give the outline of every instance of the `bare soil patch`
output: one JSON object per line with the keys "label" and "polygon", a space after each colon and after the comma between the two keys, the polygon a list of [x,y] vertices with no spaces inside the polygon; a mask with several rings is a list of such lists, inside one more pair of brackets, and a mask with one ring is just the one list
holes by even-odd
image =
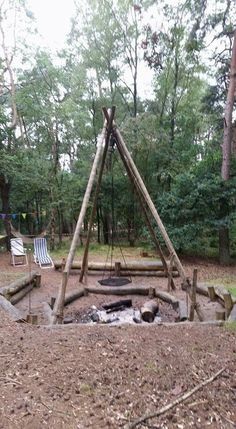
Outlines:
{"label": "bare soil patch", "polygon": [[[236,363],[236,332],[226,327],[221,328],[198,325],[182,325],[175,324],[171,327],[152,325],[139,325],[114,327],[110,325],[69,325],[61,327],[40,327],[10,322],[5,314],[0,312],[0,380],[1,386],[0,399],[0,428],[30,428],[40,429],[44,427],[76,429],[97,428],[123,428],[126,423],[148,412],[154,411],[183,394],[224,366],[225,372],[208,386],[171,411],[137,427],[142,429],[153,428],[236,428],[236,383],[235,379]],[[40,312],[43,300],[49,302],[52,295],[56,295],[61,279],[61,274],[52,270],[42,270],[42,287],[32,291],[30,297],[26,297],[16,306],[25,311]],[[187,273],[192,276],[192,269],[197,266],[199,270],[199,281],[228,276],[235,276],[235,267],[220,267],[213,263],[198,261],[184,263]],[[108,300],[108,297],[92,295],[84,298],[67,307],[66,314],[72,314]],[[9,264],[8,255],[1,255],[0,262],[1,271],[5,273],[21,275],[30,270],[26,267],[13,269]],[[135,282],[157,286],[166,290],[166,279],[146,278],[134,278]],[[78,276],[74,274],[70,277],[69,288],[74,290],[78,282]],[[95,284],[98,278],[94,275],[91,280]],[[206,298],[201,298],[202,304],[207,305]],[[177,296],[184,293],[178,288]],[[138,296],[136,305],[140,305]]]}

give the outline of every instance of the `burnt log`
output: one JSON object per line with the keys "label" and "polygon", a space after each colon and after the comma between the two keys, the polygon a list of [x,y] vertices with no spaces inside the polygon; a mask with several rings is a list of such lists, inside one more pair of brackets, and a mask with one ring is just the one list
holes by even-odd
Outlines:
{"label": "burnt log", "polygon": [[130,299],[124,299],[122,300],[121,300],[106,304],[102,305],[103,309],[105,310],[109,310],[118,308],[122,306],[123,307],[132,307],[132,300]]}
{"label": "burnt log", "polygon": [[111,313],[125,310],[126,307],[121,305],[121,306],[113,308],[106,310],[106,313],[109,314]]}
{"label": "burnt log", "polygon": [[158,301],[156,300],[149,300],[142,306],[140,311],[141,315],[141,317],[145,322],[152,323],[154,320],[159,308]]}

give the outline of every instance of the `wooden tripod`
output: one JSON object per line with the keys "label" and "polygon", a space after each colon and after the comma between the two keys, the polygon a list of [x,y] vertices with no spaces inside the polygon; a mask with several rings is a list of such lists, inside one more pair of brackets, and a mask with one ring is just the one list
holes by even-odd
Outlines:
{"label": "wooden tripod", "polygon": [[[168,277],[168,283],[169,287],[175,288],[174,281],[172,277],[172,267],[174,263],[185,287],[189,287],[189,280],[186,276],[184,269],[177,255],[175,250],[155,207],[140,175],[126,146],[121,134],[114,121],[115,108],[114,105],[112,109],[109,113],[106,108],[102,108],[105,118],[104,126],[98,142],[97,150],[86,191],[84,197],[82,205],[71,246],[62,276],[62,281],[54,307],[52,321],[53,324],[62,322],[63,318],[63,312],[66,288],[78,241],[82,225],[90,197],[93,184],[95,180],[96,171],[100,162],[100,166],[92,209],[90,218],[87,238],[83,258],[80,276],[80,281],[82,283],[88,260],[88,252],[91,235],[93,220],[96,212],[96,208],[108,147],[111,134],[114,136],[118,150],[128,175],[133,184],[141,206],[147,226],[156,248],[159,254],[164,267],[165,272]],[[151,214],[158,227],[167,248],[170,254],[170,262],[169,264],[162,251],[149,217]]]}

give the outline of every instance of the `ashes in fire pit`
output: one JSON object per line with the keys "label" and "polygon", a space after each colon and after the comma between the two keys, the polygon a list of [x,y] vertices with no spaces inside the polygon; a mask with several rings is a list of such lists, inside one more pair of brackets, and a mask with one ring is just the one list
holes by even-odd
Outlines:
{"label": "ashes in fire pit", "polygon": [[132,299],[123,299],[118,301],[93,305],[77,312],[72,315],[70,315],[74,323],[101,324],[110,324],[114,325],[129,324],[143,324],[152,323],[159,324],[166,321],[173,322],[175,321],[176,313],[171,307],[170,305],[164,303],[160,303],[156,300],[150,300],[140,304],[135,301],[135,303],[132,307]]}
{"label": "ashes in fire pit", "polygon": [[[95,324],[93,323],[107,324],[111,324],[116,325],[123,324],[148,323],[143,321],[141,317],[141,313],[139,309],[133,308],[126,308],[121,310],[117,310],[113,312],[108,312],[105,310],[96,308],[94,305],[88,311],[78,317],[77,322],[80,323],[88,323]],[[159,314],[157,314],[153,322],[156,323],[161,323],[161,318]]]}

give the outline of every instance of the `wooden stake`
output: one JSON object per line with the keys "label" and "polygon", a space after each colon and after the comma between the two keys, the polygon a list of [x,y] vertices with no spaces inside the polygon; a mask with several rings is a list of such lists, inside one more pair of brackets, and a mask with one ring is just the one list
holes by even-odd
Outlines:
{"label": "wooden stake", "polygon": [[121,263],[119,262],[115,262],[115,275],[116,277],[120,277],[121,271]]}
{"label": "wooden stake", "polygon": [[216,316],[216,320],[225,320],[225,311],[223,310],[216,310],[215,314]]}
{"label": "wooden stake", "polygon": [[37,288],[41,286],[41,274],[37,273],[35,279],[35,287],[37,287]]}
{"label": "wooden stake", "polygon": [[97,202],[101,184],[103,172],[104,170],[107,153],[108,150],[110,137],[112,129],[112,125],[115,113],[115,106],[113,106],[112,109],[111,114],[108,121],[107,131],[105,145],[103,153],[102,160],[100,168],[96,187],[91,216],[90,216],[86,242],[84,252],[79,282],[82,283],[86,267],[88,260],[88,256],[89,246],[92,230],[93,224],[93,220],[96,214]]}
{"label": "wooden stake", "polygon": [[194,320],[194,312],[196,308],[196,296],[197,278],[197,269],[194,269],[193,274],[193,281],[191,286],[190,297],[191,298],[190,311],[189,320],[192,321]]}
{"label": "wooden stake", "polygon": [[230,293],[229,292],[224,294],[223,294],[225,310],[225,316],[226,320],[227,320],[230,314],[233,307],[233,303],[232,298]]}
{"label": "wooden stake", "polygon": [[[125,167],[130,179],[134,186],[134,188],[139,200],[141,208],[143,212],[147,227],[148,227],[151,236],[153,240],[156,247],[157,252],[159,255],[161,259],[166,275],[168,275],[168,266],[167,262],[163,253],[155,232],[151,224],[146,206],[139,186],[128,161],[120,147],[118,141],[117,143],[117,147],[120,155]],[[170,279],[170,284],[172,289],[175,289],[175,284],[173,278]]]}
{"label": "wooden stake", "polygon": [[36,325],[38,324],[38,315],[32,314],[28,314],[26,318],[26,322],[31,324]]}
{"label": "wooden stake", "polygon": [[168,284],[167,289],[169,293],[171,289],[175,289],[175,287],[173,287],[173,267],[174,259],[174,255],[172,254],[170,258],[170,260],[168,272]]}
{"label": "wooden stake", "polygon": [[97,150],[94,160],[89,179],[80,212],[76,226],[70,249],[67,259],[60,287],[59,288],[58,295],[54,307],[52,318],[52,324],[56,324],[58,322],[62,323],[63,319],[63,309],[67,283],[71,268],[72,262],[73,262],[79,237],[83,223],[89,201],[93,185],[95,180],[97,168],[101,158],[103,151],[103,143],[105,138],[106,130],[106,121],[105,119],[102,132],[98,139]]}
{"label": "wooden stake", "polygon": [[[170,253],[174,255],[175,262],[180,275],[184,283],[188,283],[186,275],[182,265],[177,255],[170,239],[161,220],[148,192],[140,175],[128,150],[122,137],[118,129],[116,128],[114,133],[117,141],[117,148],[119,145],[119,152],[122,152],[132,170],[132,173],[135,179],[134,183],[137,183],[141,194],[156,222],[167,247]],[[106,118],[109,119],[109,115],[107,112]]]}
{"label": "wooden stake", "polygon": [[216,301],[216,295],[214,286],[208,286],[208,294],[211,302],[212,301]]}

